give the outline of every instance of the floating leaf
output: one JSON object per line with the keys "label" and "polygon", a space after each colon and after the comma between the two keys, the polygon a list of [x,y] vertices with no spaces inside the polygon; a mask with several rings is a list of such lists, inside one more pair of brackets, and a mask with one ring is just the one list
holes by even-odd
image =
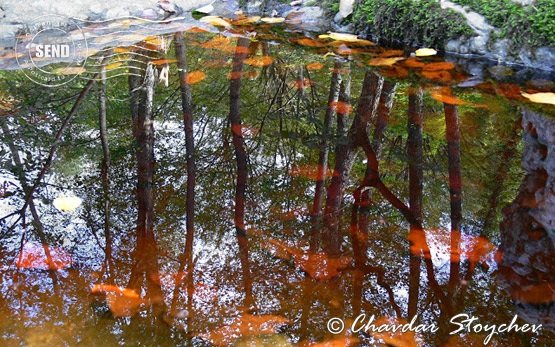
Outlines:
{"label": "floating leaf", "polygon": [[405,55],[403,50],[386,50],[379,54],[379,57],[384,58],[393,57],[397,57]]}
{"label": "floating leaf", "polygon": [[396,63],[396,62],[406,59],[403,57],[393,57],[387,58],[377,57],[379,58],[374,58],[369,61],[368,60],[368,65],[373,66],[390,66]]}
{"label": "floating leaf", "polygon": [[71,212],[78,208],[82,203],[82,199],[78,197],[74,196],[63,196],[61,197],[57,197],[53,202],[54,207],[55,207],[59,210],[65,212]]}
{"label": "floating leaf", "polygon": [[555,105],[555,93],[551,92],[546,92],[530,94],[523,92],[521,94],[532,102],[537,103],[541,103]]}
{"label": "floating leaf", "polygon": [[455,64],[450,62],[436,62],[434,63],[426,64],[423,68],[424,71],[436,71],[447,70],[451,70],[455,68]]}
{"label": "floating leaf", "polygon": [[307,70],[319,70],[323,68],[324,66],[323,64],[318,62],[314,62],[306,65]]}
{"label": "floating leaf", "polygon": [[426,64],[412,57],[407,59],[402,63],[406,66],[410,68],[421,68],[425,66]]}
{"label": "floating leaf", "polygon": [[452,79],[452,75],[447,71],[422,71],[421,73],[423,77],[435,81],[442,82],[446,83],[451,81]]}
{"label": "floating leaf", "polygon": [[191,85],[194,84],[198,83],[205,79],[206,75],[204,72],[197,70],[189,72],[188,71],[185,81],[186,83]]}
{"label": "floating leaf", "polygon": [[331,258],[325,253],[304,253],[300,254],[293,254],[293,258],[296,265],[304,271],[311,277],[317,280],[328,280],[339,275],[341,270],[345,269],[350,265],[352,260],[351,257],[345,256],[338,258]]}
{"label": "floating leaf", "polygon": [[257,67],[261,67],[270,65],[273,63],[273,59],[269,56],[256,56],[254,57],[248,58],[243,61],[244,63],[245,64]]}
{"label": "floating leaf", "polygon": [[241,26],[248,25],[255,23],[261,20],[261,17],[259,16],[254,16],[250,17],[247,17],[239,18],[233,21],[232,24],[237,26]]}
{"label": "floating leaf", "polygon": [[86,70],[85,68],[80,66],[76,66],[74,67],[66,67],[58,68],[53,71],[54,74],[61,75],[78,75],[83,73],[87,71]]}
{"label": "floating leaf", "polygon": [[434,89],[431,93],[431,97],[436,100],[447,104],[456,105],[462,105],[466,103],[465,101],[455,96],[453,96],[451,90],[447,87],[441,87],[443,88],[438,88]]}
{"label": "floating leaf", "polygon": [[319,35],[320,40],[321,39],[328,38],[339,41],[352,42],[356,42],[360,41],[360,40],[357,35],[344,33],[329,32],[330,33],[326,34]]}
{"label": "floating leaf", "polygon": [[321,42],[308,38],[301,38],[293,41],[300,45],[310,47],[324,47],[325,45]]}
{"label": "floating leaf", "polygon": [[263,22],[268,24],[272,24],[283,23],[285,20],[285,18],[279,17],[266,17],[259,19]]}
{"label": "floating leaf", "polygon": [[157,59],[150,62],[154,65],[162,65],[175,63],[178,61],[175,59]]}
{"label": "floating leaf", "polygon": [[290,322],[287,319],[281,316],[273,315],[251,315],[245,313],[240,317],[233,319],[230,324],[221,327],[208,333],[198,335],[216,346],[229,346],[236,340],[242,337],[260,335],[275,334],[278,328]]}
{"label": "floating leaf", "polygon": [[[373,336],[384,341],[388,345],[398,347],[418,347],[415,337],[415,333],[412,331],[406,331],[399,329],[394,331],[372,332],[371,333]],[[377,319],[375,323],[372,323],[376,326],[386,325],[387,326],[397,326],[402,325],[408,323],[402,319],[398,319],[382,317]]]}
{"label": "floating leaf", "polygon": [[142,304],[148,301],[143,300],[135,290],[108,284],[95,284],[91,290],[92,294],[106,294],[106,301],[110,310],[115,317],[130,317],[138,313],[141,304]]}
{"label": "floating leaf", "polygon": [[[19,268],[45,270],[59,270],[70,267],[72,263],[71,256],[61,248],[51,247],[51,246],[32,243],[26,243],[17,258],[18,259],[16,265]],[[47,251],[50,257],[47,257]]]}
{"label": "floating leaf", "polygon": [[313,347],[345,347],[354,346],[358,345],[359,341],[359,339],[355,337],[350,336],[346,336],[344,337],[339,337],[321,342],[309,343],[305,345],[301,344],[302,346]]}
{"label": "floating leaf", "polygon": [[349,114],[352,110],[352,106],[348,103],[341,101],[335,101],[330,104],[331,108],[335,108],[336,112],[343,115]]}
{"label": "floating leaf", "polygon": [[[302,177],[307,178],[311,180],[317,180],[321,179],[320,174],[321,166],[317,165],[303,165],[299,166],[295,165],[289,172],[290,175],[294,177]],[[328,167],[327,176],[328,177],[332,176],[332,171]],[[333,107],[336,105],[332,106]]]}
{"label": "floating leaf", "polygon": [[437,52],[435,49],[431,48],[421,48],[415,51],[415,55],[418,57],[422,57],[433,56],[437,54]]}
{"label": "floating leaf", "polygon": [[199,21],[206,23],[208,23],[214,26],[218,26],[228,28],[232,27],[230,23],[224,19],[218,16],[206,16],[199,19]]}
{"label": "floating leaf", "polygon": [[106,65],[105,68],[108,71],[115,69],[122,66],[123,64],[123,62],[121,61],[116,61],[118,62],[111,63]]}

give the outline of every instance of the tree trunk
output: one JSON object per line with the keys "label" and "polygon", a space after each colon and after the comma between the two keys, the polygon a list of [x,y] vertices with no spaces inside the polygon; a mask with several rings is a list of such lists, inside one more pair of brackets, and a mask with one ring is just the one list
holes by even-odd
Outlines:
{"label": "tree trunk", "polygon": [[321,221],[322,215],[321,208],[328,166],[329,144],[329,139],[331,135],[332,118],[335,114],[335,105],[338,100],[341,78],[339,71],[341,67],[341,62],[335,62],[331,80],[327,106],[323,125],[322,138],[320,146],[318,169],[318,173],[315,190],[315,195],[312,208],[312,227],[310,241],[310,248],[314,253],[318,248],[318,242],[320,238],[317,235],[321,227]]}
{"label": "tree trunk", "polygon": [[[419,227],[422,223],[422,201],[423,179],[423,144],[422,133],[423,111],[423,90],[419,87],[409,89],[408,131],[407,152],[409,172],[409,207],[418,223],[411,223],[409,232],[412,233],[418,232]],[[414,254],[409,251],[409,289],[408,316],[409,320],[417,314],[419,295],[420,275],[421,259],[420,254]]]}
{"label": "tree trunk", "polygon": [[452,295],[459,281],[460,263],[460,243],[461,237],[462,205],[461,191],[462,183],[461,179],[460,148],[460,134],[457,110],[456,106],[444,103],[446,128],[446,137],[448,149],[448,164],[449,180],[450,202],[451,236],[450,240],[451,260],[448,288],[449,295]]}
{"label": "tree trunk", "polygon": [[193,127],[193,116],[192,93],[191,87],[187,82],[188,67],[187,65],[185,43],[182,33],[177,33],[175,36],[176,57],[177,55],[180,83],[183,118],[185,133],[187,176],[186,215],[186,239],[184,256],[187,264],[187,304],[191,308],[193,293],[194,289],[193,276],[194,271],[193,266],[194,219],[195,209],[195,194],[196,174],[195,151]]}
{"label": "tree trunk", "polygon": [[243,60],[247,57],[246,49],[249,45],[249,39],[243,38],[239,38],[237,44],[237,49],[234,55],[232,66],[232,78],[230,84],[230,105],[229,120],[231,125],[232,137],[232,141],[236,158],[237,170],[237,177],[235,193],[235,204],[234,221],[236,232],[236,236],[238,240],[240,261],[243,273],[243,279],[245,294],[245,306],[249,307],[253,304],[252,295],[252,282],[250,272],[248,239],[245,228],[245,199],[248,175],[247,156],[242,130],[240,107],[240,99],[241,77],[243,66]]}

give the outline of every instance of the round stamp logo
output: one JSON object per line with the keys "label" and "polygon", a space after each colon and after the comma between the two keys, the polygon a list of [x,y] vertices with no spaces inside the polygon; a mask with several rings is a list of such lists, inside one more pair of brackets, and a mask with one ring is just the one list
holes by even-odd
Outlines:
{"label": "round stamp logo", "polygon": [[34,19],[17,37],[15,47],[17,63],[27,77],[34,82],[45,87],[56,87],[61,86],[71,81],[85,71],[85,66],[88,54],[88,49],[85,35],[76,20],[59,15],[45,15]]}

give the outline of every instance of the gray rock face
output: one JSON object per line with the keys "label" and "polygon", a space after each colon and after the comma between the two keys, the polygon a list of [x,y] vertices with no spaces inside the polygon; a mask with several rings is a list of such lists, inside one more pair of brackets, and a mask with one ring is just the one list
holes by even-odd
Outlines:
{"label": "gray rock face", "polygon": [[501,235],[498,278],[502,287],[511,295],[517,304],[517,311],[521,317],[530,322],[543,324],[546,329],[555,330],[555,323],[552,318],[555,314],[555,291],[550,286],[555,280],[555,173],[553,169],[555,165],[555,121],[525,109],[523,115],[524,141],[525,147],[522,159],[522,165],[527,174],[520,186],[519,192],[514,202],[503,210],[504,217],[500,227]]}

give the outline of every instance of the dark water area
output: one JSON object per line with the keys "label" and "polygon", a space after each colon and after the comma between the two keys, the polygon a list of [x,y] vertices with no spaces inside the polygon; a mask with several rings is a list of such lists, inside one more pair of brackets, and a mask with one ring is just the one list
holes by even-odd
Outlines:
{"label": "dark water area", "polygon": [[[155,35],[135,30],[134,37],[101,25],[84,27],[89,49],[85,66],[43,60],[39,65],[51,76],[73,77],[59,87],[40,86],[29,79],[30,69],[19,69],[13,54],[0,57],[0,346],[482,346],[552,346],[555,342],[555,106],[528,100],[555,91],[553,75],[437,56],[412,57],[409,50],[388,49],[353,37],[321,37],[288,29],[279,23],[254,26],[246,18],[219,33],[177,26]],[[415,323],[435,330],[384,332],[361,328],[373,318],[375,326]],[[542,325],[535,330],[491,332],[512,322],[521,328]],[[477,319],[454,334],[465,317]]]}

